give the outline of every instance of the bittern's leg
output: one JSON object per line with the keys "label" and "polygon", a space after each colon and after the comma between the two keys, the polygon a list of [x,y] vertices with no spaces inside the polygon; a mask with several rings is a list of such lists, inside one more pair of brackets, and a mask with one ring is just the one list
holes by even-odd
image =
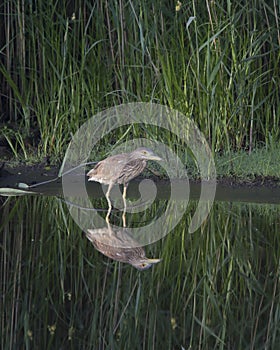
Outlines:
{"label": "bittern's leg", "polygon": [[123,227],[126,227],[126,216],[125,218],[126,212],[126,199],[127,185],[124,185],[123,194],[123,205],[124,203],[123,212],[122,218],[123,222]]}
{"label": "bittern's leg", "polygon": [[109,236],[112,236],[113,235],[113,231],[110,224],[109,219],[107,220],[106,218],[107,225]]}
{"label": "bittern's leg", "polygon": [[113,186],[113,184],[109,184],[108,189],[105,196],[106,196],[106,197],[108,204],[108,209],[106,217],[106,222],[109,223],[109,217],[111,212],[112,206],[110,199],[110,192]]}

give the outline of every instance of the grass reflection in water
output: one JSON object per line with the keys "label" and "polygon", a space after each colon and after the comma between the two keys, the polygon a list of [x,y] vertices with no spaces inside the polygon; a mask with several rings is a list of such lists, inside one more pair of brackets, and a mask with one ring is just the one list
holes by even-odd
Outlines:
{"label": "grass reflection in water", "polygon": [[[279,226],[280,206],[234,204],[222,202],[215,204],[208,220],[198,231],[190,235],[187,229],[196,203],[190,203],[190,209],[176,229],[162,240],[145,248],[147,255],[161,257],[162,261],[151,269],[141,272],[126,264],[113,262],[97,252],[67,214],[67,210],[62,211],[60,202],[51,197],[10,198],[1,209],[1,264],[0,269],[1,291],[1,348],[29,348],[116,349],[187,348],[216,349],[275,348],[279,341],[279,269],[280,247]],[[134,214],[136,219],[140,220],[141,214]]]}

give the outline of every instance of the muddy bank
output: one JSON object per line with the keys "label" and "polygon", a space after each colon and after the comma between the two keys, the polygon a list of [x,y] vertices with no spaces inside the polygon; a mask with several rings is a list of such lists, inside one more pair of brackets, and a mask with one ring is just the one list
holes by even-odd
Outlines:
{"label": "muddy bank", "polygon": [[[0,183],[1,187],[5,186],[14,186],[15,183],[22,182],[32,184],[45,181],[56,178],[58,176],[59,168],[58,166],[51,166],[45,163],[41,163],[30,165],[21,164],[16,166],[12,166],[6,163],[0,163]],[[232,176],[230,177],[221,176],[217,177],[217,183],[222,186],[229,187],[257,187],[262,186],[270,188],[276,188],[280,186],[280,177],[270,176],[256,176],[253,174],[249,174],[244,178]],[[160,182],[169,181],[166,179],[152,176],[148,176],[156,182]],[[192,179],[190,176],[190,181],[194,183],[199,183],[200,179]]]}
{"label": "muddy bank", "polygon": [[[221,177],[217,178],[217,185],[216,189],[215,200],[228,201],[235,201],[261,203],[273,203],[280,204],[280,178],[272,177],[253,177],[244,179],[231,177]],[[61,178],[57,178],[59,170],[59,167],[50,166],[44,163],[32,165],[19,165],[12,167],[6,164],[2,165],[0,171],[0,188],[18,188],[18,183],[24,183],[31,186],[30,190],[46,195],[52,195],[59,196],[63,195],[62,183]],[[188,194],[190,199],[199,199],[201,192],[201,185],[199,179],[191,179],[187,180],[175,180],[173,190],[175,190],[177,200],[186,200],[186,186],[189,190]],[[156,182],[157,190],[157,199],[168,199],[171,191],[170,180],[153,176],[149,178]],[[73,196],[78,196],[80,183],[85,181],[85,176],[82,172],[74,176],[68,175],[71,186],[73,189]],[[102,188],[100,184],[94,182],[90,183],[86,182],[88,194],[96,198],[100,198],[104,196]],[[132,198],[138,198],[140,194],[139,191],[139,183],[145,177],[141,176],[131,182],[128,191],[128,195]],[[37,186],[35,185],[43,182],[48,182]]]}

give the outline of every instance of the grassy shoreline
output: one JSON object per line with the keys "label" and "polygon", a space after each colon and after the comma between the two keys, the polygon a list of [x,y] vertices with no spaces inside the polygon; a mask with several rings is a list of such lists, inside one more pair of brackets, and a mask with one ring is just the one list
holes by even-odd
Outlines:
{"label": "grassy shoreline", "polygon": [[[210,2],[206,7],[204,3],[157,2],[142,0],[136,3],[123,1],[117,6],[106,1],[86,2],[59,2],[47,4],[43,2],[19,6],[17,1],[5,1],[0,5],[3,31],[9,36],[0,36],[0,109],[0,161],[5,161],[1,149],[9,149],[9,159],[28,164],[50,159],[50,163],[59,166],[72,136],[79,127],[92,116],[113,106],[131,102],[154,102],[178,111],[193,121],[204,135],[215,158],[218,177],[234,178],[253,181],[256,177],[279,177],[280,106],[279,101],[280,71],[280,57],[279,52],[280,38],[278,5],[259,1],[252,6],[251,2]],[[184,155],[184,146],[174,135],[166,134],[155,128],[128,127],[115,129],[113,135],[104,138],[94,157],[103,157],[116,142],[123,142],[148,135],[161,142],[174,147],[194,178],[199,177],[196,168]]]}

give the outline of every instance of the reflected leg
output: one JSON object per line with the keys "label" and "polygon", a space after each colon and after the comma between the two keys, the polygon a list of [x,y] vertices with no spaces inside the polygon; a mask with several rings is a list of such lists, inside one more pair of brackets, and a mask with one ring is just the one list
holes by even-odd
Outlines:
{"label": "reflected leg", "polygon": [[109,184],[108,191],[107,189],[106,196],[105,194],[108,204],[108,209],[106,217],[106,222],[109,223],[109,217],[111,212],[112,206],[109,195],[110,195],[110,192],[113,186],[113,184]]}
{"label": "reflected leg", "polygon": [[123,205],[124,203],[123,212],[122,218],[123,222],[123,227],[126,227],[126,216],[125,218],[126,210],[126,199],[127,185],[124,185],[123,194]]}

